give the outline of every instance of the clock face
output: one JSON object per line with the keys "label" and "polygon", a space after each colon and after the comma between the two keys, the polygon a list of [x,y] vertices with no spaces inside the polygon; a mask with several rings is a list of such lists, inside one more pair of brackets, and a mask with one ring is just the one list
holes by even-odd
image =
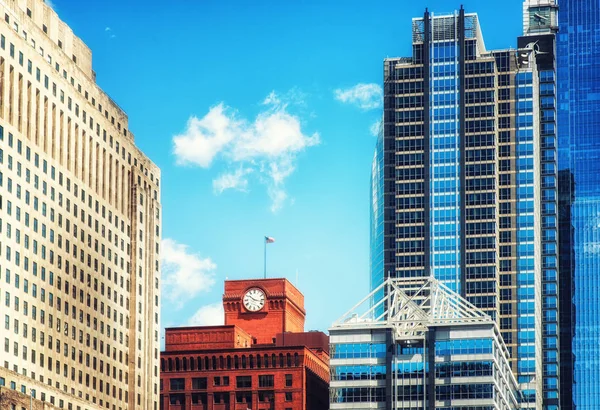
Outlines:
{"label": "clock face", "polygon": [[262,290],[257,288],[250,289],[244,296],[243,301],[244,307],[251,312],[255,312],[259,311],[264,307],[265,301],[265,295]]}
{"label": "clock face", "polygon": [[535,28],[536,27],[547,27],[551,25],[551,7],[536,7],[530,9],[529,13],[530,19],[530,26]]}

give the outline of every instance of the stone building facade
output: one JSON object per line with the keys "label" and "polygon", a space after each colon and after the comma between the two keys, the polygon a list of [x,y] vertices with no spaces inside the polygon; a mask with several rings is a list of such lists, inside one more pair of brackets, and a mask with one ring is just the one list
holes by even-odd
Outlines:
{"label": "stone building facade", "polygon": [[7,0],[0,3],[0,289],[2,330],[0,334],[0,384],[9,402],[19,395],[34,396],[34,403],[44,402],[44,408],[87,409],[158,409],[159,316],[160,170],[136,147],[126,113],[96,85],[91,51],[43,0]]}

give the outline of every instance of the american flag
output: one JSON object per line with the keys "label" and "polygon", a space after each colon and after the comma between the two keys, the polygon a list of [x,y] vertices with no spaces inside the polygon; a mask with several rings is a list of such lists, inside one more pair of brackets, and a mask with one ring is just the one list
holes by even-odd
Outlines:
{"label": "american flag", "polygon": [[274,243],[275,241],[276,240],[272,237],[269,237],[265,236],[265,243]]}

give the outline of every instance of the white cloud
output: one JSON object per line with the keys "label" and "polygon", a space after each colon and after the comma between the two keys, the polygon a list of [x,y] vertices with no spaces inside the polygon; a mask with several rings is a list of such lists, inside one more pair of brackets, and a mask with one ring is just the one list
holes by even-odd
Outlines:
{"label": "white cloud", "polygon": [[207,291],[214,285],[215,281],[214,276],[217,265],[209,258],[202,258],[200,255],[190,252],[188,246],[178,243],[171,239],[163,239],[161,243],[162,280],[163,294],[167,300],[175,303],[177,307],[180,307],[186,302],[202,292]]}
{"label": "white cloud", "polygon": [[106,28],[105,26],[105,31],[110,39],[113,39],[117,37],[113,32],[112,28],[108,26]]}
{"label": "white cloud", "polygon": [[184,133],[173,137],[174,147],[174,152],[176,156],[178,165],[195,165],[208,169],[211,165],[214,157],[230,145],[236,136],[237,129],[241,127],[241,124],[233,118],[234,113],[226,113],[227,107],[222,103],[212,107],[204,117],[200,119],[194,116],[189,119]]}
{"label": "white cloud", "polygon": [[371,135],[376,136],[378,136],[382,121],[380,119],[376,121],[370,126],[370,131]]}
{"label": "white cloud", "polygon": [[233,189],[238,190],[243,192],[247,192],[248,188],[248,179],[245,177],[254,171],[249,168],[240,168],[233,172],[221,174],[220,176],[213,180],[213,189],[216,194],[220,194],[228,189]]}
{"label": "white cloud", "polygon": [[300,117],[289,112],[290,103],[302,105],[304,101],[304,95],[296,89],[282,96],[272,91],[261,104],[267,107],[252,121],[240,117],[236,111],[222,103],[212,107],[204,117],[200,118],[194,116],[190,118],[183,133],[173,137],[174,151],[178,165],[193,165],[208,169],[217,160],[225,161],[234,171],[228,170],[213,181],[214,193],[220,193],[227,189],[247,190],[249,182],[247,176],[252,173],[256,173],[259,180],[267,186],[267,191],[273,202],[272,210],[280,210],[287,197],[284,186],[285,180],[294,172],[297,155],[307,148],[321,143],[319,133],[306,134],[302,127]]}
{"label": "white cloud", "polygon": [[264,105],[281,104],[281,101],[275,92],[276,91],[272,91],[265,99],[262,104]]}
{"label": "white cloud", "polygon": [[280,105],[306,107],[306,103],[307,93],[302,92],[299,88],[295,87],[282,94],[279,94],[273,91],[268,95],[262,103],[262,105]]}
{"label": "white cloud", "polygon": [[288,198],[288,196],[285,190],[273,187],[269,187],[268,194],[271,200],[271,206],[270,208],[273,213],[276,213],[281,210],[283,206]]}
{"label": "white cloud", "polygon": [[56,8],[54,2],[51,0],[45,0],[45,2],[48,6],[54,10],[56,10]]}
{"label": "white cloud", "polygon": [[224,312],[223,308],[222,303],[216,303],[214,304],[206,305],[199,308],[194,314],[188,321],[188,326],[215,326],[224,324]]}
{"label": "white cloud", "polygon": [[337,100],[344,103],[355,105],[364,110],[369,110],[379,108],[382,106],[383,94],[382,88],[377,84],[373,83],[368,84],[360,83],[352,87],[344,89],[337,89],[334,91],[334,95]]}

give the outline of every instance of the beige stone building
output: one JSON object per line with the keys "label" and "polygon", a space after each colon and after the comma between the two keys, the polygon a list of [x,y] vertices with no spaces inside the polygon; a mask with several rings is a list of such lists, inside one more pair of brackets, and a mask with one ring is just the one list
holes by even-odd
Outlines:
{"label": "beige stone building", "polygon": [[29,407],[31,393],[33,408],[98,409],[158,409],[159,316],[160,170],[135,146],[126,115],[95,83],[91,51],[43,0],[0,0],[0,393],[2,409]]}

